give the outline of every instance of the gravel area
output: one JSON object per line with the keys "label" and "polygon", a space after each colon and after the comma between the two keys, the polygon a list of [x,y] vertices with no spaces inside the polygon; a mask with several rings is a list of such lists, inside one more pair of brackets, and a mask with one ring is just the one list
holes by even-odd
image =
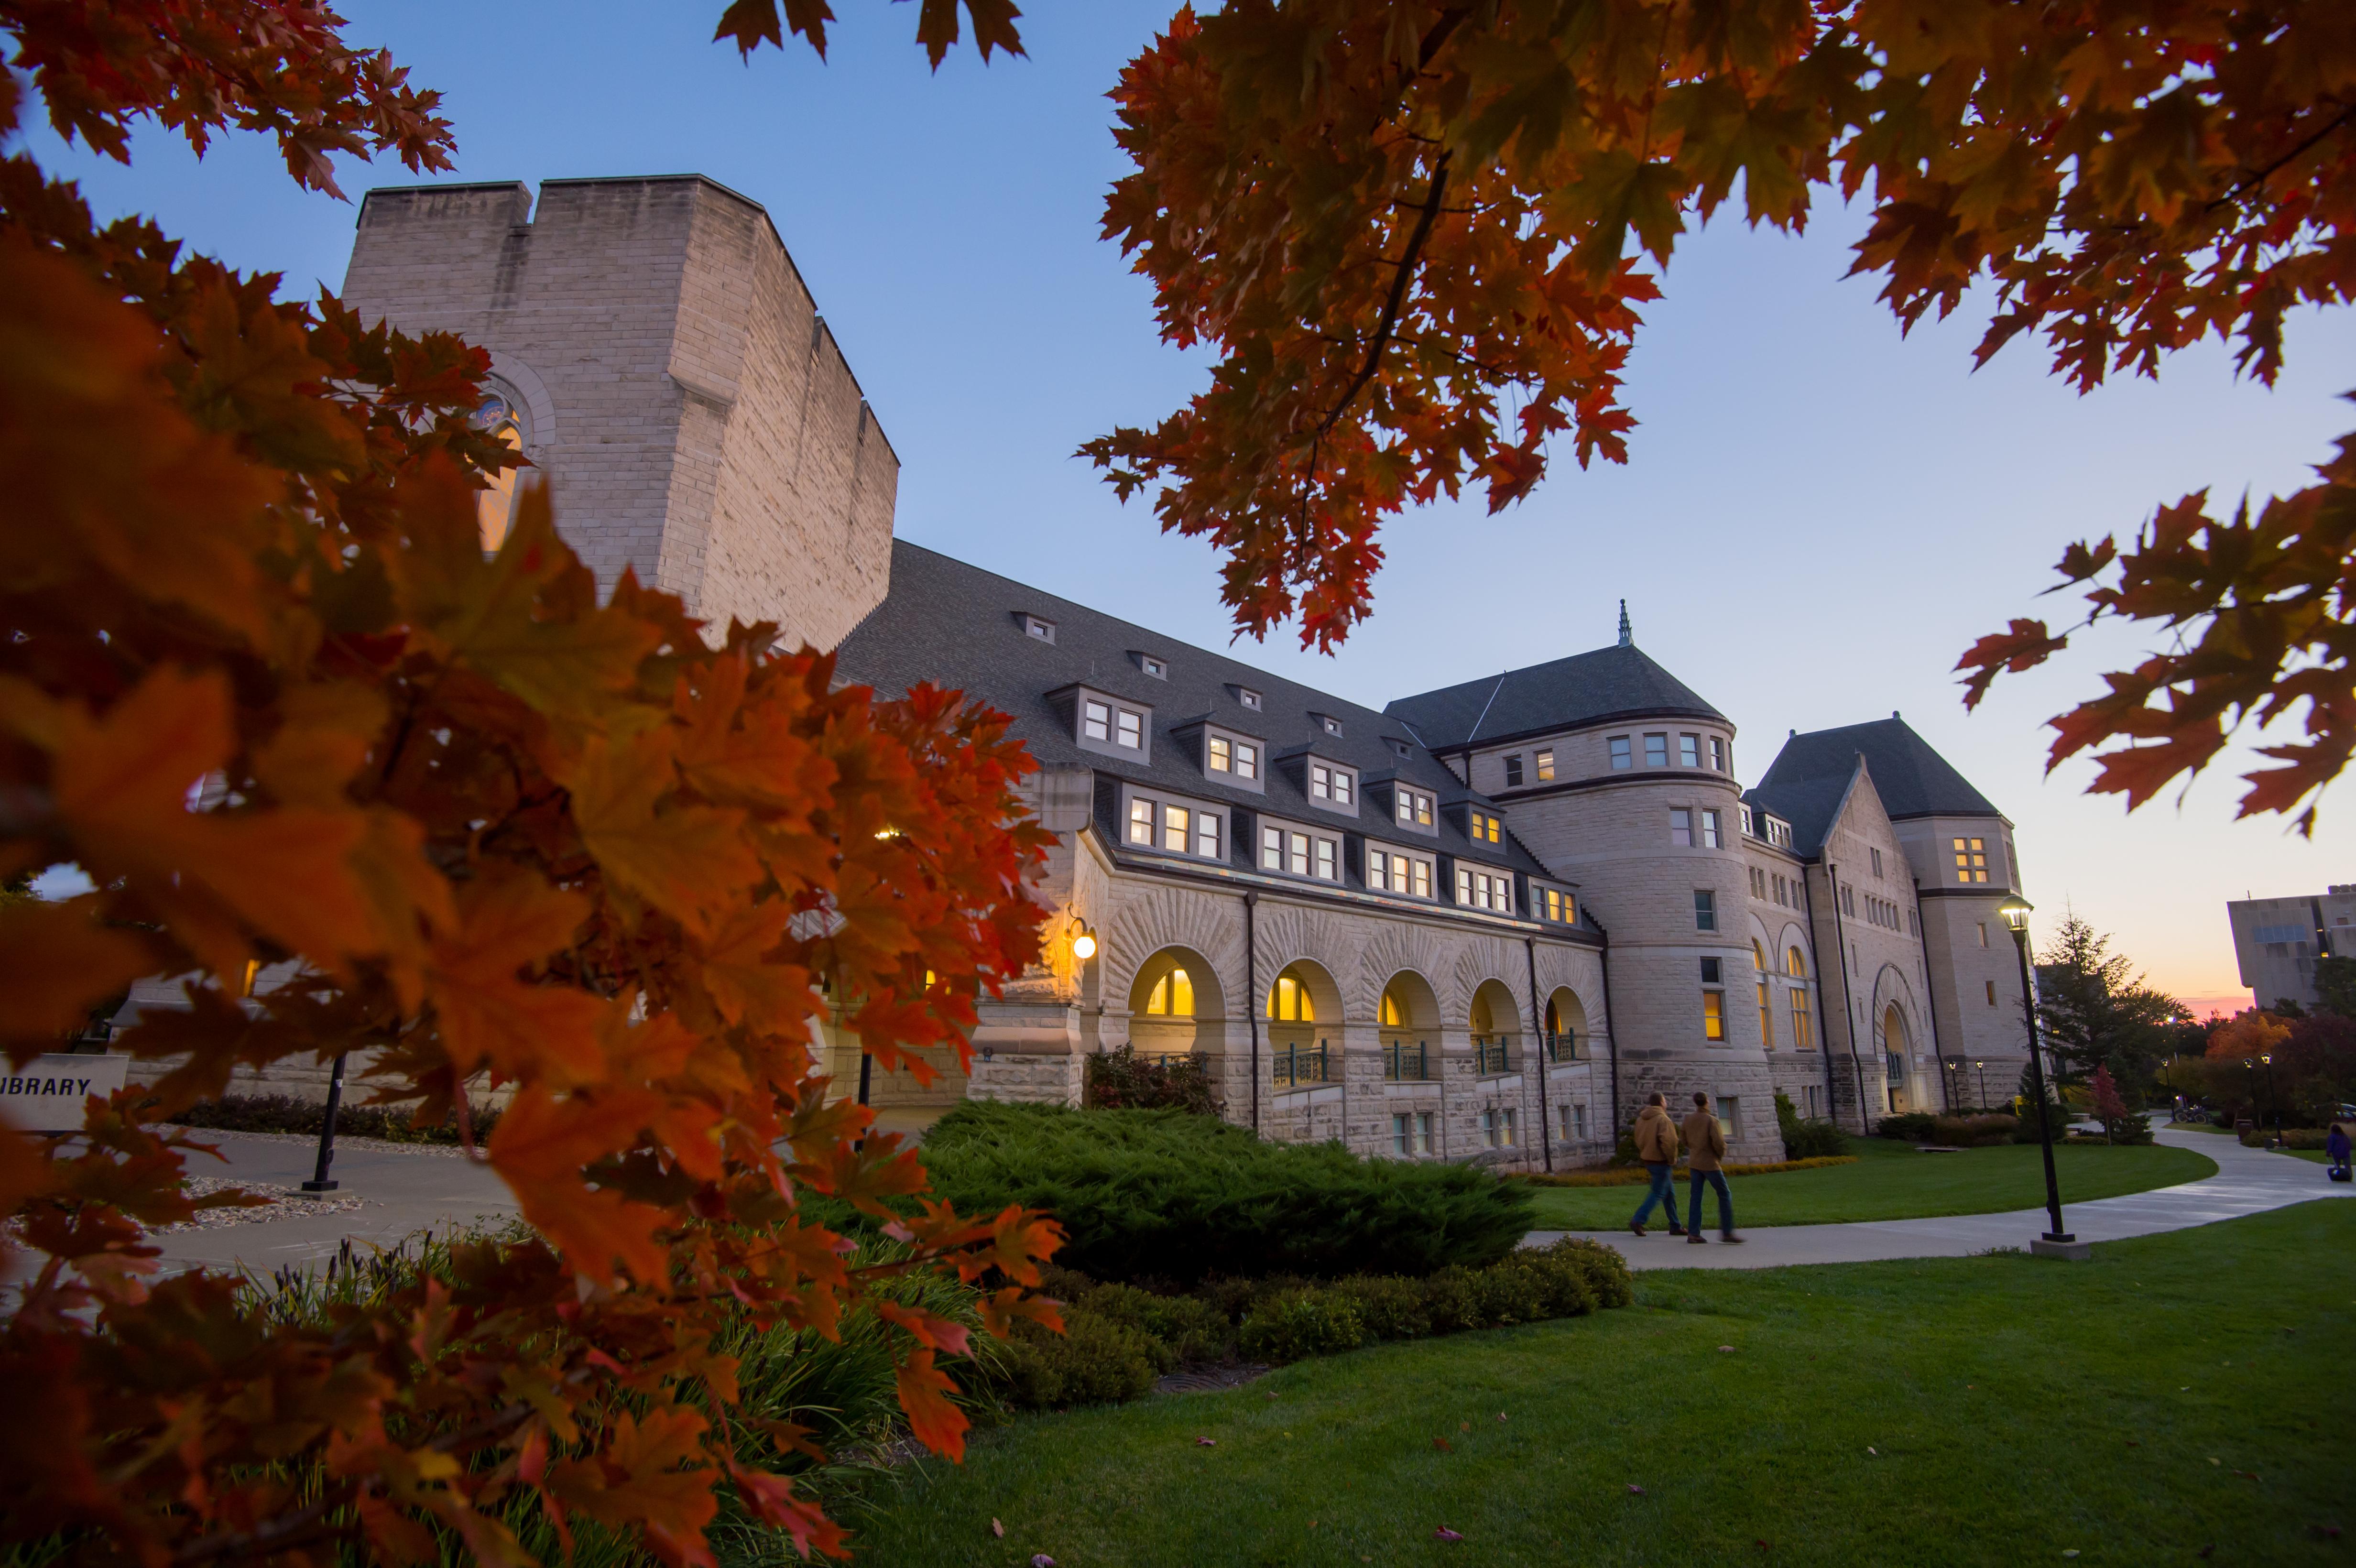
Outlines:
{"label": "gravel area", "polygon": [[314,1198],[298,1194],[297,1189],[280,1184],[192,1176],[185,1179],[184,1188],[189,1197],[203,1197],[225,1190],[239,1189],[273,1200],[267,1204],[254,1207],[220,1208],[198,1211],[189,1221],[153,1227],[150,1234],[162,1234],[271,1221],[321,1213],[351,1212],[362,1208],[363,1199],[354,1194],[329,1194]]}

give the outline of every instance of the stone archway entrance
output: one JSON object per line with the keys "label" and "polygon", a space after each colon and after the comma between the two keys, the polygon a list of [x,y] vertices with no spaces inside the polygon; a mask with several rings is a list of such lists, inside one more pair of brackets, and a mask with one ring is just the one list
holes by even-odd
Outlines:
{"label": "stone archway entrance", "polygon": [[1916,1108],[1912,1104],[1909,1091],[1908,1064],[1912,1054],[1905,1020],[1900,1009],[1894,1003],[1886,1008],[1882,1021],[1882,1041],[1885,1053],[1889,1104],[1891,1114],[1903,1114]]}

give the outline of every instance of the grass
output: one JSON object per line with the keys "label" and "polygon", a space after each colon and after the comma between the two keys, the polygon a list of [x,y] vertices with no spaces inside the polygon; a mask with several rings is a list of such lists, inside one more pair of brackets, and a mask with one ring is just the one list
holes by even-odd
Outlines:
{"label": "grass", "polygon": [[1578,1320],[1382,1347],[1287,1368],[1239,1390],[1024,1418],[976,1437],[964,1466],[913,1465],[851,1514],[858,1562],[872,1568],[1012,1568],[1045,1552],[1064,1568],[1358,1568],[1362,1564],[1963,1564],[2076,1561],[2078,1566],[2208,1562],[2215,1565],[2346,1563],[2352,1546],[2310,1527],[2356,1528],[2356,1442],[2337,1393],[2356,1324],[2356,1285],[2330,1261],[2356,1249],[2356,1202],[2318,1202],[2206,1228],[2096,1247],[2091,1264],[2008,1255],[1748,1272],[1668,1271],[1639,1275],[1637,1306]]}
{"label": "grass", "polygon": [[[2027,1210],[2044,1202],[2040,1153],[2035,1145],[2013,1145],[1932,1155],[1890,1139],[1852,1137],[1848,1144],[1859,1163],[1805,1171],[1736,1178],[1730,1181],[1738,1227],[1860,1221]],[[2073,1145],[2055,1147],[2058,1179],[2064,1203],[2087,1201],[2201,1179],[2215,1173],[2215,1163],[2198,1152],[2167,1147],[2117,1147]],[[1590,1230],[1623,1229],[1644,1195],[1641,1188],[1564,1189],[1537,1189],[1537,1226],[1547,1229]],[[1689,1188],[1681,1176],[1676,1187],[1681,1211]],[[1714,1226],[1717,1200],[1706,1193],[1705,1207]]]}

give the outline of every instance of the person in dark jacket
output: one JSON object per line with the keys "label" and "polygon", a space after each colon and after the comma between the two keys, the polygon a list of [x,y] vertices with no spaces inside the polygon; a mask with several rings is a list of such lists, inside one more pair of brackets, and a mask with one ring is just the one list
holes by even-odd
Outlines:
{"label": "person in dark jacket", "polygon": [[2331,1125],[2326,1143],[2329,1170],[2338,1174],[2336,1179],[2345,1180],[2351,1165],[2351,1143],[2348,1122],[2336,1119]]}
{"label": "person in dark jacket", "polygon": [[1722,1126],[1709,1109],[1709,1096],[1698,1091],[1693,1096],[1695,1110],[1685,1118],[1684,1134],[1690,1170],[1687,1212],[1691,1243],[1700,1244],[1706,1241],[1700,1231],[1705,1182],[1716,1188],[1722,1241],[1738,1243],[1744,1240],[1734,1231],[1730,1193],[1720,1164],[1728,1147]]}
{"label": "person in dark jacket", "polygon": [[1651,1093],[1632,1131],[1637,1157],[1646,1168],[1650,1180],[1648,1192],[1631,1221],[1631,1231],[1639,1238],[1646,1234],[1644,1222],[1657,1203],[1665,1208],[1671,1235],[1684,1235],[1673,1187],[1673,1169],[1678,1148],[1676,1126],[1667,1114],[1663,1094]]}

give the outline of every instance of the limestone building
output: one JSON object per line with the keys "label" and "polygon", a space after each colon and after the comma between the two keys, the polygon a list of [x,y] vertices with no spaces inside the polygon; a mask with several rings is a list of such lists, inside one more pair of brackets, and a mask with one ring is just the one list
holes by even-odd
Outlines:
{"label": "limestone building", "polygon": [[2269,1008],[2285,1000],[2309,1009],[2318,1004],[2314,964],[2319,955],[2356,956],[2356,884],[2333,884],[2323,894],[2229,901],[2227,912],[2242,984],[2251,988],[2255,1007]]}
{"label": "limestone building", "polygon": [[[1898,718],[1791,738],[1748,789],[1736,723],[1636,645],[1623,610],[1616,644],[1367,709],[890,537],[896,462],[764,213],[708,180],[682,178],[548,181],[534,211],[521,185],[371,191],[363,206],[347,297],[410,328],[455,328],[491,349],[498,383],[483,417],[514,434],[554,489],[560,528],[609,582],[626,565],[712,620],[766,618],[840,654],[839,674],[894,696],[921,679],[1001,709],[1040,764],[1029,798],[1056,842],[1039,895],[1052,911],[1037,965],[981,1013],[971,1074],[875,1083],[876,1104],[910,1115],[963,1095],[1074,1102],[1091,1052],[1200,1052],[1229,1117],[1282,1139],[1336,1139],[1374,1157],[1576,1164],[1603,1158],[1648,1093],[1715,1094],[1738,1159],[1780,1157],[1774,1096],[1856,1129],[1892,1109],[1959,1107],[2010,1093],[2025,1060],[2017,966],[1993,906],[2020,884],[2009,823]],[[841,1083],[855,1078],[855,1052],[830,1040]],[[487,542],[504,523],[498,496],[485,501]]]}

